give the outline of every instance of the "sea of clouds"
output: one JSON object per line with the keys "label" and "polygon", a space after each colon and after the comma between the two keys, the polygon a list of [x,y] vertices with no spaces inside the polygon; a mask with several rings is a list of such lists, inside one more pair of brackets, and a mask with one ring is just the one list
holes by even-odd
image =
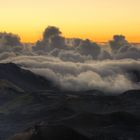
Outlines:
{"label": "sea of clouds", "polygon": [[103,91],[110,93],[120,93],[128,90],[135,89],[140,89],[140,49],[139,45],[133,45],[126,40],[124,36],[120,35],[115,35],[112,40],[105,44],[104,47],[87,39],[85,40],[77,38],[68,39],[62,36],[60,30],[54,26],[50,26],[43,32],[43,38],[35,44],[33,46],[29,44],[24,44],[20,43],[19,39],[16,35],[5,33],[0,33],[0,63],[8,63],[10,62],[15,63],[22,67],[53,81],[63,89],[78,91],[83,90],[90,90],[95,89]]}

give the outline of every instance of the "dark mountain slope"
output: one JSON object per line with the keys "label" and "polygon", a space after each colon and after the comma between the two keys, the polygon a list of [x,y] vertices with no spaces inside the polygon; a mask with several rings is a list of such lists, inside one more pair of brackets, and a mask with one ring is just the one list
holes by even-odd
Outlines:
{"label": "dark mountain slope", "polygon": [[[72,132],[81,139],[102,140],[129,140],[127,139],[139,140],[140,134],[140,90],[135,90],[127,91],[124,93],[113,96],[114,95],[107,95],[101,91],[96,90],[84,91],[72,92],[74,91],[63,91],[54,86],[52,82],[43,78],[43,77],[36,75],[31,72],[27,70],[22,69],[14,64],[11,63],[7,64],[0,64],[0,140],[3,140],[16,133],[21,132],[26,128],[31,127],[32,128],[21,134],[28,135],[31,131],[31,140],[42,140],[42,135],[36,130],[36,124],[43,124],[39,127],[44,134],[44,140],[50,138],[58,139],[52,136],[61,136],[62,140],[66,137],[65,132],[72,138],[70,133]],[[57,135],[60,131],[61,135]],[[60,126],[64,126],[63,128]]]}
{"label": "dark mountain slope", "polygon": [[0,79],[3,79],[8,81],[12,83],[26,91],[30,91],[31,93],[31,91],[44,90],[49,90],[53,88],[54,87],[51,81],[50,80],[46,80],[46,79],[40,76],[36,75],[31,72],[27,70],[24,70],[19,67],[16,64],[10,63],[6,64],[0,64]]}

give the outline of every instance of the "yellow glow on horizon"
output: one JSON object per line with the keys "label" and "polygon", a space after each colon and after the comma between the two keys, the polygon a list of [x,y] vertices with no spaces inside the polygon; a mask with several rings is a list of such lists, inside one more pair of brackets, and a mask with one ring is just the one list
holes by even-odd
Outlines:
{"label": "yellow glow on horizon", "polygon": [[49,25],[51,25],[59,27],[65,37],[71,37],[88,38],[94,41],[100,42],[104,42],[110,40],[114,34],[121,34],[125,35],[127,39],[131,42],[140,42],[140,15],[139,17],[140,10],[139,5],[140,7],[140,0],[105,0],[73,0],[69,1],[63,0],[0,0],[0,31],[12,32],[20,35],[23,42],[34,42],[41,38],[42,33],[45,28]]}

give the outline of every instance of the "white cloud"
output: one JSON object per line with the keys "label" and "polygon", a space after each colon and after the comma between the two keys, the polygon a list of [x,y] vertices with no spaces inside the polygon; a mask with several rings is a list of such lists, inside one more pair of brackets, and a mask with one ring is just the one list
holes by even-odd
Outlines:
{"label": "white cloud", "polygon": [[62,88],[70,90],[83,90],[96,89],[108,92],[114,92],[114,93],[118,92],[119,93],[127,90],[140,88],[140,84],[138,82],[132,81],[131,77],[132,77],[131,73],[128,73],[134,70],[140,71],[140,61],[131,59],[117,60],[94,61],[90,61],[78,62],[77,63],[68,61],[64,61],[57,57],[49,56],[40,56],[36,55],[34,56],[18,56],[9,58],[6,60],[1,61],[4,62],[13,62],[17,64],[19,64],[24,68],[28,69],[35,73],[50,79],[54,81],[54,82],[62,87]]}

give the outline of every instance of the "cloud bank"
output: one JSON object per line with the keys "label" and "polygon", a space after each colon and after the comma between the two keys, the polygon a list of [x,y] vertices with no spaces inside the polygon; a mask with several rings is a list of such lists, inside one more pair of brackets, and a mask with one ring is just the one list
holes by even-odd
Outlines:
{"label": "cloud bank", "polygon": [[[78,91],[83,90],[90,90],[95,89],[103,91],[107,93],[120,93],[128,90],[135,89],[140,89],[140,48],[135,46],[131,44],[126,40],[124,36],[120,35],[115,35],[111,41],[109,41],[107,47],[102,47],[102,46],[87,39],[85,40],[77,38],[68,39],[62,36],[58,27],[50,26],[45,29],[42,40],[39,41],[32,47],[28,45],[21,44],[21,42],[13,39],[12,43],[4,44],[1,35],[0,38],[0,62],[3,63],[13,62],[19,65],[23,68],[27,69],[35,73],[52,80],[63,89],[70,90]],[[13,37],[15,35],[7,34]],[[4,38],[6,41],[7,43],[7,38]]]}
{"label": "cloud bank", "polygon": [[59,58],[57,58],[50,56],[40,56],[36,55],[38,56],[18,56],[8,59],[1,61],[5,63],[8,62],[13,62],[17,64],[18,64],[24,68],[28,69],[35,73],[52,80],[58,85],[62,87],[63,89],[79,91],[80,90],[87,90],[96,89],[108,92],[119,93],[132,89],[139,89],[140,87],[140,81],[136,81],[138,80],[133,78],[137,75],[132,71],[136,71],[140,72],[140,61],[130,59],[122,60],[114,60],[96,61],[76,62],[78,63],[68,61],[64,61]]}

